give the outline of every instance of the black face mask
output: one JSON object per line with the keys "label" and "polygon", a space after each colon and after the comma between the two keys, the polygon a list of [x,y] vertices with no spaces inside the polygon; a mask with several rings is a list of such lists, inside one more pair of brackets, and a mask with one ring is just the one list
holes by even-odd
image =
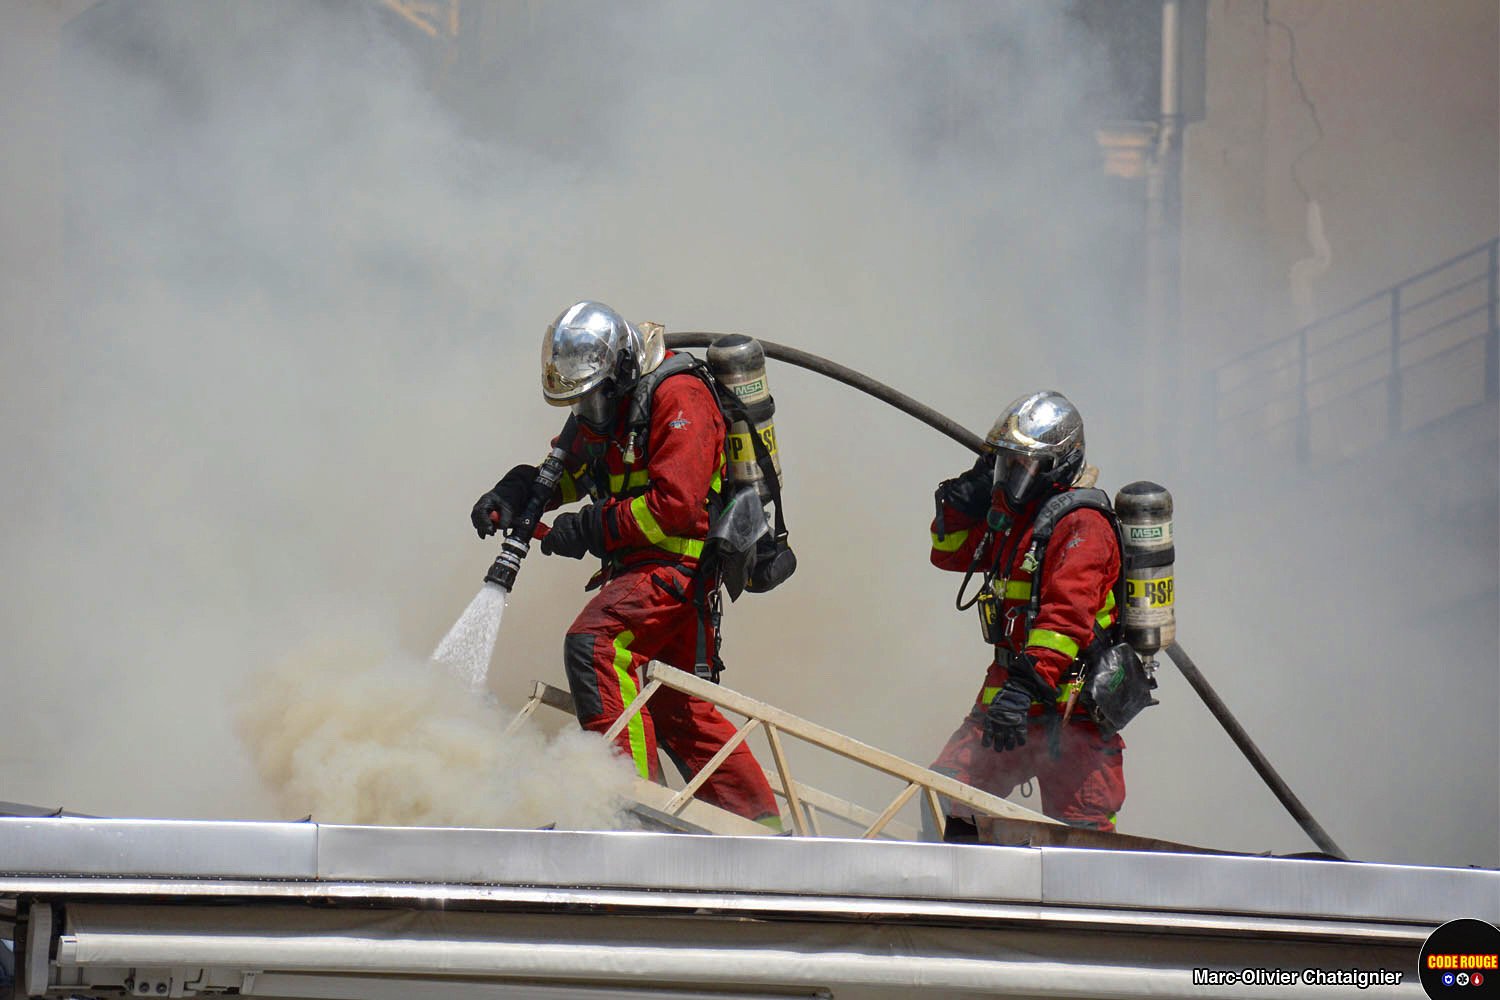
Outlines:
{"label": "black face mask", "polygon": [[1036,498],[1045,487],[1045,474],[1051,463],[1049,459],[1027,456],[1002,449],[997,452],[994,479],[994,490],[1002,494],[1007,507],[1013,512],[1020,512],[1025,504]]}
{"label": "black face mask", "polygon": [[611,380],[606,380],[593,390],[572,403],[570,408],[579,421],[598,434],[606,434],[613,426],[618,410],[618,400],[615,383]]}

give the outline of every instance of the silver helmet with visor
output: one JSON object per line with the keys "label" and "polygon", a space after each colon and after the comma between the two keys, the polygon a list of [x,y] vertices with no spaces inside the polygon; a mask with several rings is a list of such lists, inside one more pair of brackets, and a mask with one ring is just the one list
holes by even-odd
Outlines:
{"label": "silver helmet with visor", "polygon": [[1084,431],[1082,419],[1076,407],[1060,393],[1048,390],[1023,396],[1006,407],[991,429],[985,440],[996,452],[993,491],[1002,494],[1007,506],[1015,512],[1047,492],[1070,485],[1084,466]]}
{"label": "silver helmet with visor", "polygon": [[555,406],[570,406],[579,419],[596,431],[605,432],[614,421],[621,397],[628,392],[645,369],[646,345],[639,331],[606,304],[584,300],[569,307],[547,327],[542,347],[542,387],[545,400]]}

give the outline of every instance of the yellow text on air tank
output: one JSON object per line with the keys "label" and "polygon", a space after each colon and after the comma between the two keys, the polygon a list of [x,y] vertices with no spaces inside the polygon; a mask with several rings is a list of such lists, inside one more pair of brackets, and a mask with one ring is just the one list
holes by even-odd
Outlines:
{"label": "yellow text on air tank", "polygon": [[[728,451],[727,460],[731,462],[748,462],[756,460],[749,433],[731,433],[728,437],[727,447]],[[766,427],[756,432],[765,446],[768,455],[775,456],[777,451],[774,427]]]}
{"label": "yellow text on air tank", "polygon": [[1143,602],[1147,607],[1162,608],[1172,606],[1174,602],[1174,577],[1165,577],[1157,579],[1127,579],[1127,600],[1132,603]]}

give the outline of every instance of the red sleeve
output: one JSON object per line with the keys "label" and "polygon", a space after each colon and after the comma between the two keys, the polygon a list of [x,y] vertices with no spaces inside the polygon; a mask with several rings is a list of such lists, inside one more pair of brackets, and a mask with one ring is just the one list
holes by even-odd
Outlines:
{"label": "red sleeve", "polygon": [[[1039,612],[1026,641],[1026,652],[1033,656],[1040,676],[1055,687],[1070,664],[1092,639],[1096,617],[1104,611],[1120,570],[1120,556],[1114,530],[1105,516],[1098,511],[1083,509],[1068,514],[1058,524],[1044,556]],[[1105,620],[1119,611],[1111,609]]]}
{"label": "red sleeve", "polygon": [[972,517],[958,511],[945,502],[941,509],[941,538],[939,530],[939,517],[934,517],[930,530],[932,548],[930,558],[933,565],[946,570],[964,572],[968,570],[972,562],[975,551],[985,536],[985,524],[983,519]]}
{"label": "red sleeve", "polygon": [[656,389],[648,435],[648,487],[643,494],[631,500],[619,499],[604,502],[607,551],[656,545],[664,536],[702,540],[707,534],[708,514],[705,505],[713,478],[719,474],[726,431],[719,407],[707,386],[696,377],[681,375],[665,379]]}

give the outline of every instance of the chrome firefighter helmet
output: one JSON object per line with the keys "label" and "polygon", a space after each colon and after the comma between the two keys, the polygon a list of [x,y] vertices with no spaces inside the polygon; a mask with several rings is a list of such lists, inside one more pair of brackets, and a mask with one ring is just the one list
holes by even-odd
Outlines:
{"label": "chrome firefighter helmet", "polygon": [[572,407],[580,419],[598,431],[606,427],[614,418],[620,398],[632,388],[639,377],[659,364],[663,351],[661,338],[644,339],[640,331],[608,306],[595,301],[582,301],[567,308],[546,330],[542,347],[542,384],[544,397],[551,405]]}
{"label": "chrome firefighter helmet", "polygon": [[1079,410],[1065,397],[1056,391],[1041,391],[1019,398],[1006,407],[986,437],[987,443],[996,450],[993,490],[1002,492],[1007,505],[1015,511],[1046,493],[1070,485],[1084,465],[1084,428]]}

